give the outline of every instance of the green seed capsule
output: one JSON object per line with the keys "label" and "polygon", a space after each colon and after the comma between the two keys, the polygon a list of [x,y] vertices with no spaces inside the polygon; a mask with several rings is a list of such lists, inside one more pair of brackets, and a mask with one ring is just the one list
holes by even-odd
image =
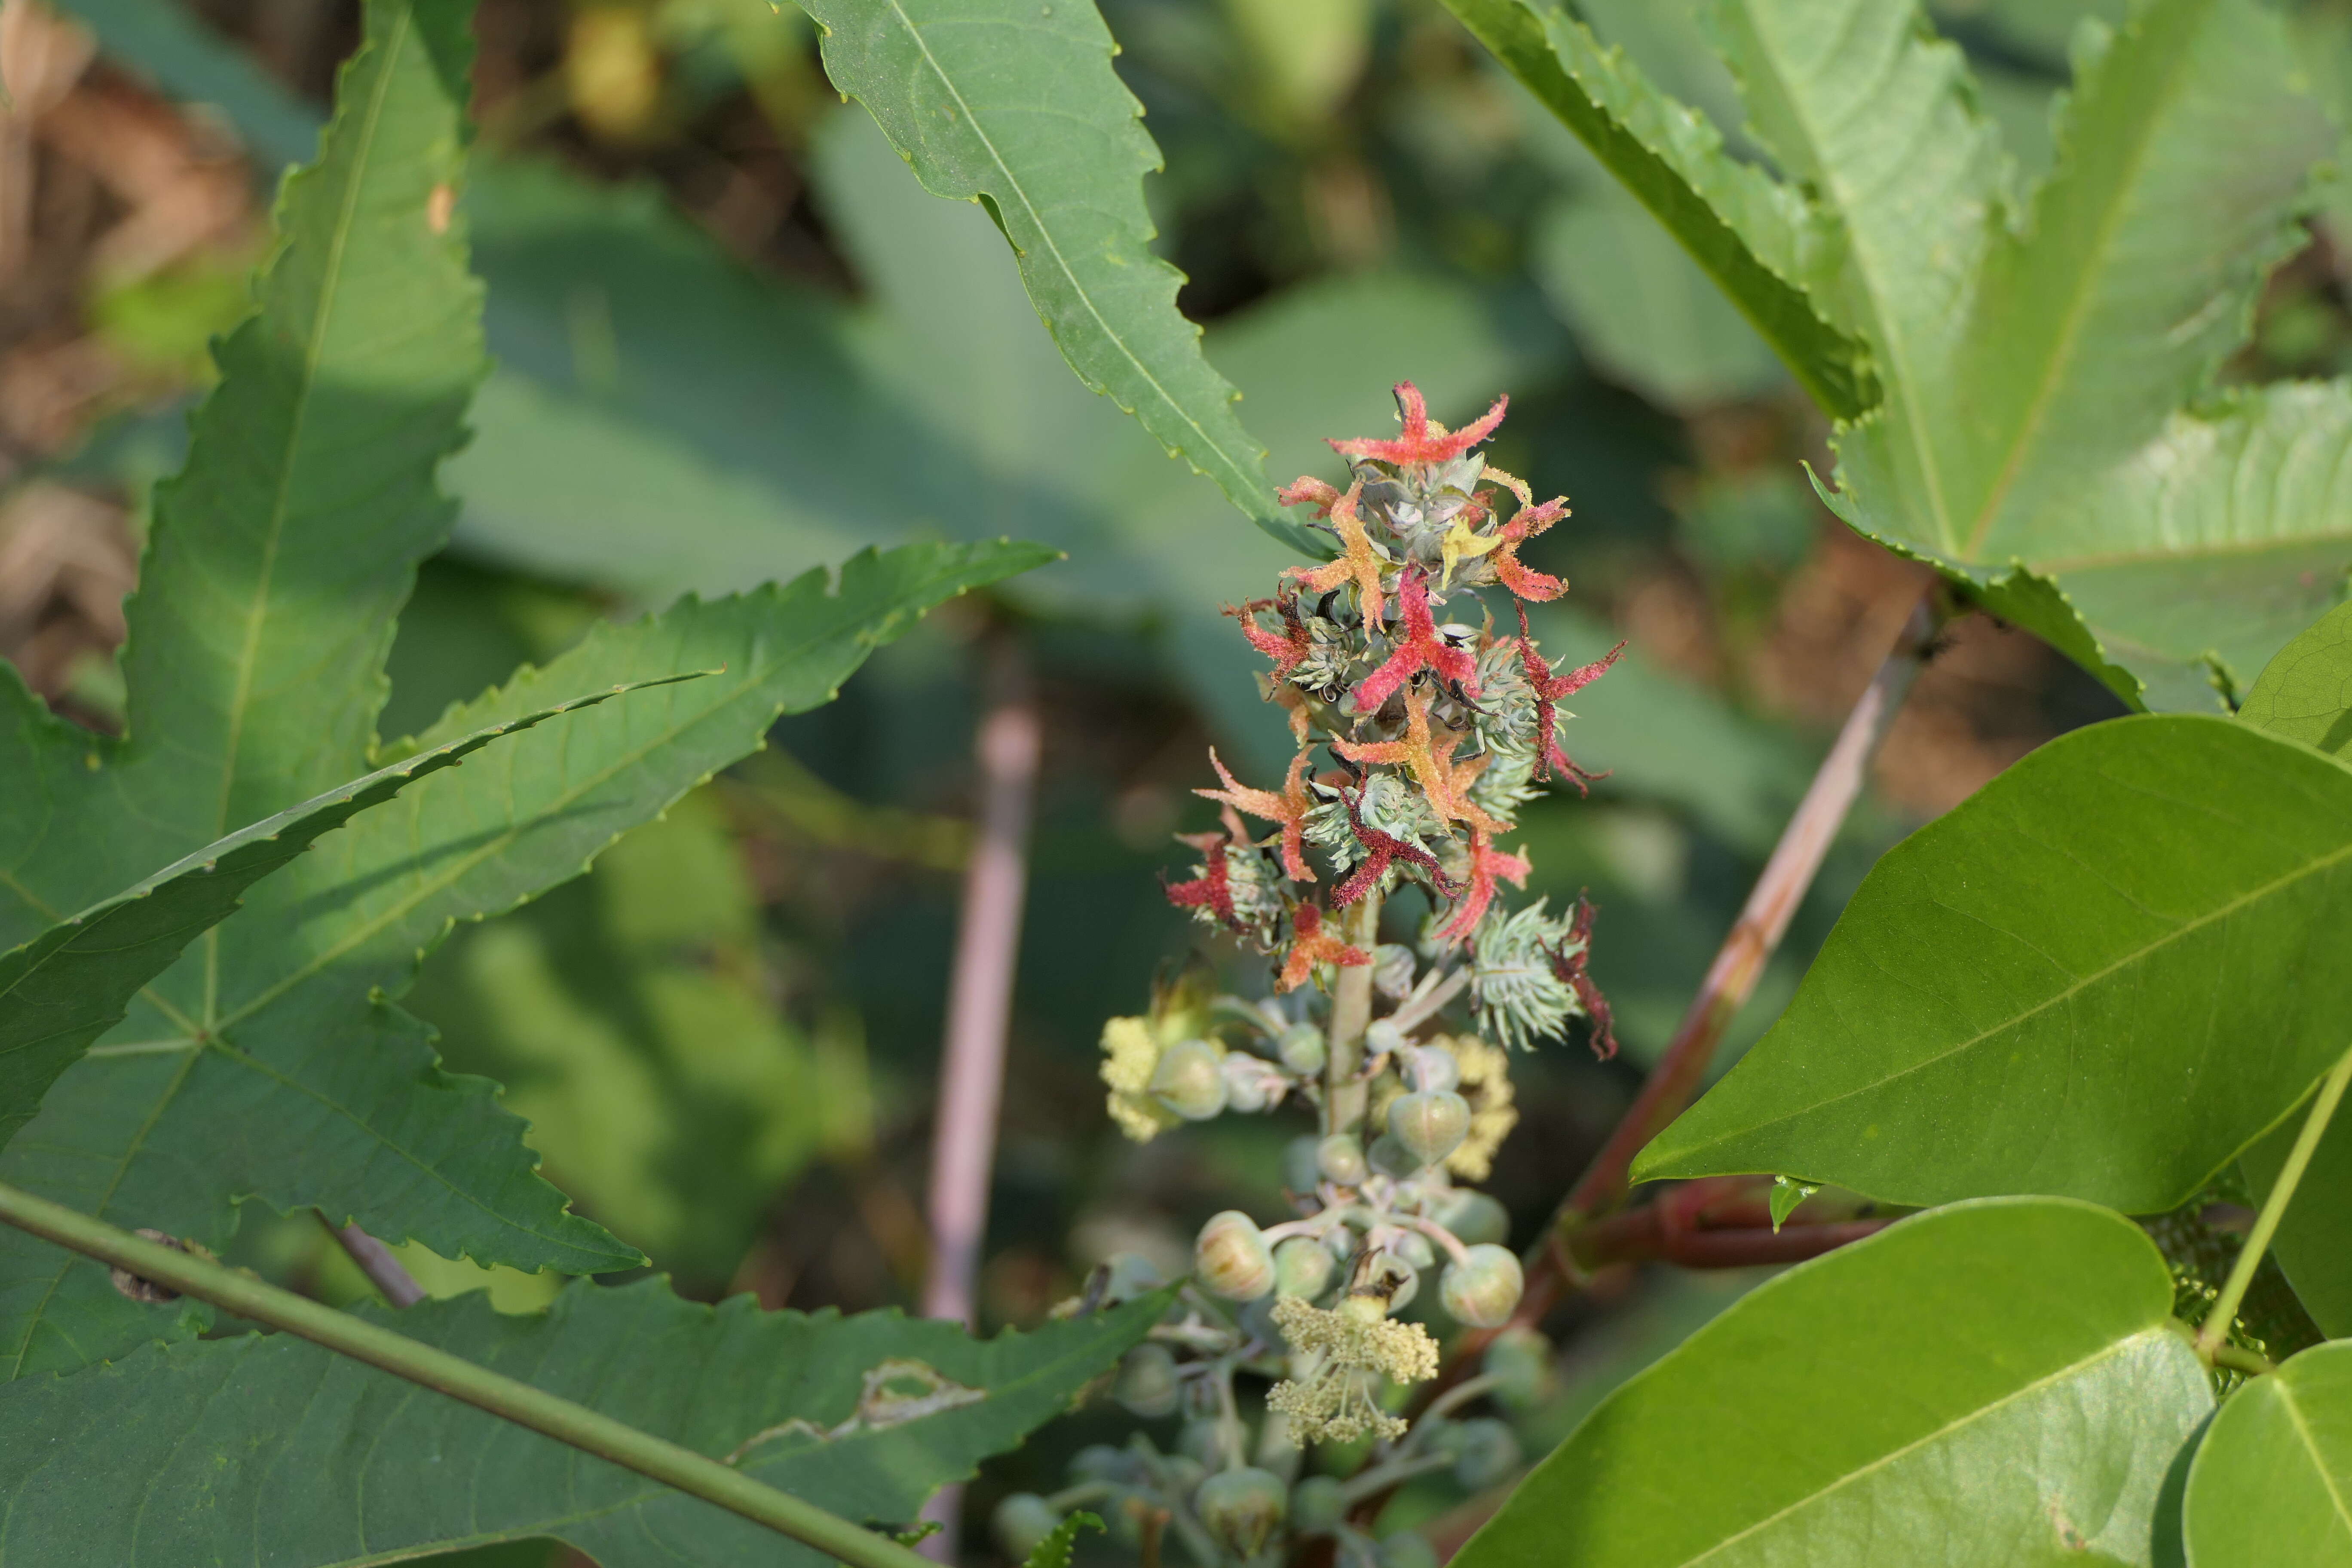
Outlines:
{"label": "green seed capsule", "polygon": [[1061,1521],[1061,1515],[1048,1505],[1043,1497],[1034,1493],[1016,1492],[1003,1499],[992,1514],[992,1531],[1001,1549],[1016,1563],[1024,1563]]}
{"label": "green seed capsule", "polygon": [[1525,1281],[1518,1258],[1501,1246],[1484,1244],[1468,1248],[1466,1256],[1447,1265],[1441,1279],[1440,1298],[1447,1311],[1462,1323],[1481,1328],[1497,1328],[1507,1323],[1521,1297]]}
{"label": "green seed capsule", "polygon": [[1131,1350],[1123,1360],[1113,1387],[1113,1397],[1132,1414],[1149,1420],[1165,1416],[1175,1412],[1182,1392],[1174,1356],[1165,1345],[1149,1342]]}
{"label": "green seed capsule", "polygon": [[1310,1075],[1322,1073],[1328,1058],[1328,1046],[1323,1030],[1313,1024],[1301,1023],[1291,1026],[1283,1032],[1277,1042],[1277,1053],[1284,1067],[1295,1074]]}
{"label": "green seed capsule", "polygon": [[1373,1021],[1367,1026],[1363,1039],[1364,1054],[1370,1058],[1402,1051],[1406,1046],[1406,1036],[1391,1021],[1385,1018]]}
{"label": "green seed capsule", "polygon": [[1454,1468],[1454,1478],[1465,1489],[1476,1491],[1499,1483],[1518,1468],[1522,1456],[1520,1446],[1511,1427],[1504,1422],[1490,1418],[1479,1418],[1462,1423],[1460,1445]]}
{"label": "green seed capsule", "polygon": [[1208,1478],[1194,1495],[1195,1511],[1213,1537],[1236,1556],[1245,1560],[1255,1556],[1266,1545],[1286,1517],[1289,1493],[1280,1479],[1264,1469],[1244,1466]]}
{"label": "green seed capsule", "polygon": [[1440,1568],[1439,1559],[1434,1549],[1423,1535],[1407,1529],[1388,1536],[1377,1544],[1375,1554],[1379,1568]]}
{"label": "green seed capsule", "polygon": [[1461,1145],[1469,1130],[1470,1113],[1467,1102],[1458,1092],[1433,1089],[1403,1095],[1391,1104],[1388,1116],[1389,1131],[1422,1165],[1439,1163]]}
{"label": "green seed capsule", "polygon": [[1178,1042],[1162,1052],[1149,1084],[1149,1093],[1163,1107],[1185,1120],[1202,1121],[1214,1117],[1225,1109],[1228,1089],[1222,1069],[1222,1054],[1206,1040],[1193,1039]]}
{"label": "green seed capsule", "polygon": [[1275,1287],[1276,1272],[1272,1253],[1259,1227],[1246,1214],[1231,1210],[1219,1213],[1204,1225],[1196,1240],[1194,1274],[1202,1287],[1221,1298],[1236,1301],[1251,1301],[1265,1295]]}
{"label": "green seed capsule", "polygon": [[1307,1237],[1291,1237],[1277,1246],[1274,1252],[1277,1294],[1314,1300],[1329,1288],[1339,1266],[1330,1250],[1319,1241]]}
{"label": "green seed capsule", "polygon": [[1402,1075],[1410,1088],[1420,1090],[1453,1090],[1458,1089],[1460,1079],[1459,1065],[1452,1051],[1442,1046],[1410,1047],[1404,1053],[1402,1066]]}
{"label": "green seed capsule", "polygon": [[1454,1192],[1437,1205],[1433,1217],[1465,1244],[1504,1243],[1508,1238],[1509,1216],[1503,1205],[1485,1193],[1465,1189]]}
{"label": "green seed capsule", "polygon": [[1329,1531],[1341,1521],[1346,1508],[1342,1482],[1330,1476],[1315,1476],[1300,1481],[1291,1491],[1290,1516],[1296,1533],[1309,1536]]}
{"label": "green seed capsule", "polygon": [[1324,1178],[1342,1186],[1353,1186],[1362,1182],[1369,1173],[1362,1144],[1354,1134],[1335,1133],[1321,1140],[1318,1147],[1318,1168]]}
{"label": "green seed capsule", "polygon": [[1266,1110],[1276,1104],[1289,1087],[1289,1082],[1274,1064],[1246,1053],[1236,1052],[1227,1055],[1221,1063],[1221,1073],[1224,1085],[1226,1108],[1240,1113],[1254,1114]]}
{"label": "green seed capsule", "polygon": [[1536,1329],[1522,1326],[1505,1330],[1488,1347],[1482,1361],[1482,1373],[1497,1380],[1494,1396],[1508,1408],[1526,1410],[1549,1400],[1553,1389],[1553,1350],[1549,1342]]}

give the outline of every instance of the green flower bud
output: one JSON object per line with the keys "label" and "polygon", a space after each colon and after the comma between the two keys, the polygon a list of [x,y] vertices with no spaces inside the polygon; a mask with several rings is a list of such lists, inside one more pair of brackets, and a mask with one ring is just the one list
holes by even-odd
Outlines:
{"label": "green flower bud", "polygon": [[1327,1532],[1340,1522],[1346,1509],[1342,1481],[1328,1476],[1315,1476],[1300,1481],[1291,1491],[1290,1516],[1295,1531],[1302,1536]]}
{"label": "green flower bud", "polygon": [[1318,1159],[1318,1147],[1320,1141],[1315,1134],[1304,1134],[1292,1140],[1285,1145],[1281,1162],[1281,1184],[1288,1192],[1299,1194],[1310,1194],[1322,1178]]}
{"label": "green flower bud", "polygon": [[1023,1563],[1060,1522],[1062,1517],[1039,1494],[1018,1491],[1003,1499],[992,1514],[992,1531],[1001,1549],[1015,1563]]}
{"label": "green flower bud", "polygon": [[1189,1121],[1212,1119],[1226,1108],[1227,1088],[1222,1070],[1222,1054],[1206,1040],[1190,1039],[1170,1046],[1161,1055],[1148,1085],[1150,1097],[1169,1110]]}
{"label": "green flower bud", "polygon": [[1463,1422],[1461,1445],[1454,1467],[1454,1476],[1465,1489],[1475,1491],[1500,1483],[1518,1468],[1522,1458],[1520,1445],[1509,1425],[1489,1417]]}
{"label": "green flower bud", "polygon": [[1435,1264],[1435,1254],[1433,1247],[1427,1237],[1418,1233],[1408,1232],[1392,1244],[1392,1250],[1418,1270],[1430,1268]]}
{"label": "green flower bud", "polygon": [[1166,1282],[1157,1267],[1139,1254],[1124,1253],[1116,1255],[1108,1260],[1108,1278],[1105,1289],[1105,1300],[1110,1303],[1123,1302],[1159,1289]]}
{"label": "green flower bud", "polygon": [[1452,1090],[1458,1088],[1460,1080],[1459,1065],[1452,1051],[1441,1046],[1411,1047],[1405,1051],[1402,1066],[1402,1075],[1410,1088],[1420,1090]]}
{"label": "green flower bud", "polygon": [[1379,1568],[1441,1568],[1436,1551],[1423,1535],[1406,1529],[1380,1541],[1374,1552]]}
{"label": "green flower bud", "polygon": [[1415,1174],[1423,1167],[1402,1142],[1391,1134],[1383,1133],[1374,1140],[1367,1157],[1369,1166],[1380,1173],[1401,1179]]}
{"label": "green flower bud", "polygon": [[1134,1415],[1149,1419],[1166,1416],[1176,1410],[1182,1391],[1174,1357],[1166,1346],[1153,1342],[1136,1346],[1124,1357],[1112,1390],[1113,1397]]}
{"label": "green flower bud", "polygon": [[1373,954],[1373,982],[1376,994],[1391,1001],[1401,1003],[1412,992],[1418,965],[1415,954],[1410,946],[1395,943],[1383,943],[1377,946]]}
{"label": "green flower bud", "polygon": [[1277,1102],[1288,1088],[1288,1081],[1275,1065],[1253,1055],[1238,1052],[1227,1055],[1221,1064],[1225,1108],[1245,1115],[1265,1111]]}
{"label": "green flower bud", "polygon": [[1206,1466],[1190,1455],[1179,1452],[1166,1456],[1160,1462],[1170,1489],[1179,1494],[1190,1492],[1199,1485],[1208,1473]]}
{"label": "green flower bud", "polygon": [[1245,1467],[1224,1471],[1205,1480],[1194,1496],[1195,1511],[1213,1537],[1235,1555],[1245,1560],[1255,1556],[1274,1536],[1287,1514],[1288,1492],[1279,1479],[1261,1468]]}
{"label": "green flower bud", "polygon": [[1194,1416],[1186,1421],[1180,1431],[1177,1446],[1178,1455],[1200,1465],[1205,1469],[1223,1463],[1223,1424],[1216,1416]]}
{"label": "green flower bud", "polygon": [[1137,1467],[1134,1458],[1129,1451],[1108,1444],[1092,1444],[1082,1447],[1069,1462],[1066,1472],[1076,1479],[1125,1481],[1134,1479]]}
{"label": "green flower bud", "polygon": [[1494,1396],[1508,1408],[1526,1410],[1549,1398],[1553,1385],[1553,1350],[1549,1342],[1536,1329],[1522,1326],[1507,1329],[1489,1344],[1482,1362],[1482,1372],[1497,1379]]}
{"label": "green flower bud", "polygon": [[1329,1249],[1319,1241],[1307,1237],[1292,1237],[1283,1241],[1274,1251],[1277,1293],[1311,1300],[1322,1295],[1329,1288],[1339,1266]]}
{"label": "green flower bud", "polygon": [[1321,1140],[1318,1147],[1318,1166],[1324,1178],[1342,1186],[1353,1186],[1363,1181],[1368,1172],[1362,1145],[1354,1134],[1335,1133]]}
{"label": "green flower bud", "polygon": [[1386,1018],[1375,1020],[1367,1026],[1363,1038],[1363,1048],[1366,1058],[1402,1051],[1406,1047],[1407,1038],[1392,1021]]}
{"label": "green flower bud", "polygon": [[1465,1257],[1448,1264],[1441,1279],[1440,1295],[1446,1310],[1462,1323],[1481,1328],[1498,1328],[1508,1321],[1523,1293],[1524,1279],[1518,1258],[1501,1246],[1483,1244],[1470,1247]]}
{"label": "green flower bud", "polygon": [[1407,1094],[1391,1103],[1388,1118],[1389,1131],[1423,1167],[1440,1163],[1460,1146],[1469,1131],[1470,1111],[1466,1100],[1453,1090],[1432,1089]]}
{"label": "green flower bud", "polygon": [[1271,1250],[1256,1223],[1240,1211],[1228,1210],[1213,1216],[1197,1236],[1195,1252],[1195,1274],[1202,1287],[1228,1300],[1249,1301],[1267,1294],[1274,1287],[1276,1274]]}
{"label": "green flower bud", "polygon": [[1451,1193],[1437,1205],[1433,1217],[1465,1244],[1504,1243],[1508,1237],[1509,1215],[1502,1204],[1485,1193],[1461,1188]]}
{"label": "green flower bud", "polygon": [[1314,1024],[1302,1022],[1286,1027],[1277,1040],[1277,1053],[1283,1065],[1293,1073],[1306,1075],[1321,1074],[1328,1059],[1328,1046],[1324,1031]]}

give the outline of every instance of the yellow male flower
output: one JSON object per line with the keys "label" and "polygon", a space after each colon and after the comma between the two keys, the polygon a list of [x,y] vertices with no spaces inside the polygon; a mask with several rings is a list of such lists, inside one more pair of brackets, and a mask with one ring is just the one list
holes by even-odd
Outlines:
{"label": "yellow male flower", "polygon": [[1289,1439],[1299,1447],[1314,1441],[1349,1442],[1371,1433],[1391,1441],[1406,1433],[1409,1425],[1374,1403],[1370,1380],[1373,1373],[1401,1384],[1433,1379],[1438,1370],[1438,1346],[1421,1325],[1391,1319],[1378,1297],[1348,1296],[1332,1311],[1315,1308],[1299,1297],[1284,1295],[1273,1305],[1272,1318],[1295,1352],[1316,1358],[1316,1364],[1304,1381],[1283,1381],[1268,1392],[1267,1407],[1287,1416]]}

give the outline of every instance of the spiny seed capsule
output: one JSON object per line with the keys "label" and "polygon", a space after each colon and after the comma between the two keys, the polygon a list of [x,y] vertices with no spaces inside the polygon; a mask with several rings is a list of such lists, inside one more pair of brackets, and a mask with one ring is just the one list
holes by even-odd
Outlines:
{"label": "spiny seed capsule", "polygon": [[1192,1039],[1180,1042],[1165,1049],[1148,1085],[1151,1097],[1171,1111],[1187,1120],[1201,1121],[1215,1117],[1226,1107],[1227,1087],[1222,1070],[1222,1053],[1205,1040]]}
{"label": "spiny seed capsule", "polygon": [[1489,1345],[1482,1360],[1482,1373],[1496,1379],[1495,1397],[1507,1407],[1523,1410],[1537,1406],[1550,1396],[1553,1385],[1553,1352],[1551,1343],[1537,1330],[1522,1326],[1505,1330]]}
{"label": "spiny seed capsule", "polygon": [[1195,1242],[1195,1274],[1202,1286],[1219,1297],[1234,1301],[1250,1301],[1267,1294],[1274,1288],[1276,1270],[1270,1248],[1256,1223],[1241,1211],[1225,1210],[1213,1216],[1203,1226]]}
{"label": "spiny seed capsule", "polygon": [[1453,1193],[1437,1205],[1433,1217],[1465,1244],[1501,1243],[1507,1239],[1509,1220],[1507,1212],[1500,1203],[1484,1192],[1464,1189]]}
{"label": "spiny seed capsule", "polygon": [[1369,1173],[1362,1144],[1354,1134],[1335,1133],[1322,1139],[1318,1147],[1318,1164],[1323,1178],[1341,1186],[1351,1186],[1361,1183]]}
{"label": "spiny seed capsule", "polygon": [[1454,1468],[1454,1478],[1466,1490],[1480,1490],[1502,1481],[1518,1468],[1522,1456],[1519,1443],[1508,1424],[1491,1418],[1480,1418],[1464,1422]]}
{"label": "spiny seed capsule", "polygon": [[1457,1092],[1432,1089],[1401,1096],[1389,1108],[1389,1131],[1423,1166],[1441,1162],[1461,1145],[1469,1130],[1470,1112],[1467,1101]]}
{"label": "spiny seed capsule", "polygon": [[1406,1080],[1413,1089],[1423,1090],[1453,1090],[1458,1088],[1460,1080],[1459,1065],[1452,1051],[1440,1045],[1408,1047],[1403,1056],[1402,1071]]}
{"label": "spiny seed capsule", "polygon": [[1343,1484],[1336,1477],[1316,1476],[1302,1480],[1292,1489],[1290,1516],[1296,1534],[1311,1535],[1328,1531],[1341,1521],[1346,1506]]}
{"label": "spiny seed capsule", "polygon": [[992,1530],[1001,1549],[1015,1562],[1024,1562],[1060,1522],[1060,1516],[1039,1494],[1018,1491],[1003,1499],[992,1514]]}
{"label": "spiny seed capsule", "polygon": [[1224,1471],[1203,1481],[1193,1498],[1196,1512],[1213,1538],[1240,1559],[1253,1558],[1263,1549],[1287,1516],[1288,1490],[1279,1478],[1256,1467],[1244,1467]]}
{"label": "spiny seed capsule", "polygon": [[1147,1342],[1132,1349],[1123,1360],[1113,1388],[1113,1396],[1130,1413],[1147,1419],[1163,1417],[1175,1412],[1182,1392],[1173,1355],[1164,1344]]}
{"label": "spiny seed capsule", "polygon": [[1322,1073],[1328,1058],[1328,1047],[1323,1030],[1312,1024],[1301,1022],[1291,1026],[1283,1032],[1277,1042],[1277,1053],[1284,1067],[1295,1074],[1310,1075]]}
{"label": "spiny seed capsule", "polygon": [[1327,1291],[1337,1271],[1338,1264],[1328,1248],[1319,1241],[1305,1237],[1290,1237],[1274,1249],[1277,1293],[1312,1300]]}
{"label": "spiny seed capsule", "polygon": [[1508,1321],[1521,1297],[1524,1284],[1522,1269],[1517,1258],[1503,1247],[1483,1244],[1468,1248],[1465,1257],[1449,1263],[1441,1278],[1440,1297],[1447,1311],[1462,1323],[1481,1328],[1498,1328]]}

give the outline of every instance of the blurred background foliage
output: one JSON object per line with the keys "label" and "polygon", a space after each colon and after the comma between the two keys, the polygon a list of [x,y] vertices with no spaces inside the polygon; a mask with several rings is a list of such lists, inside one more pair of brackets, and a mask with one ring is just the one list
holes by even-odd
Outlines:
{"label": "blurred background foliage", "polygon": [[[983,666],[1008,652],[1035,674],[1048,740],[982,1302],[989,1324],[1034,1322],[1108,1252],[1137,1249],[1178,1268],[1207,1212],[1266,1205],[1286,1123],[1127,1145],[1101,1114],[1094,1042],[1106,1015],[1136,1011],[1192,938],[1158,893],[1174,831],[1207,824],[1205,745],[1270,773],[1282,746],[1223,605],[1265,590],[1286,556],[1061,363],[984,213],[923,194],[864,114],[827,89],[805,18],[768,0],[483,0],[470,226],[498,363],[446,484],[463,504],[456,545],[425,570],[395,647],[388,737],[574,639],[594,618],[790,574],[874,542],[1010,533],[1053,542],[1069,556],[988,603],[954,605],[876,658],[845,691],[541,902],[447,940],[413,997],[455,1068],[497,1078],[555,1181],[692,1292],[850,1309],[909,1300],[924,1258],[919,1200]],[[1591,968],[1617,1005],[1623,1059],[1556,1049],[1516,1066],[1524,1120],[1492,1183],[1527,1236],[1583,1163],[1666,1037],[1830,734],[1894,637],[1923,579],[1833,525],[1801,479],[1826,431],[1765,348],[1655,225],[1429,0],[1101,0],[1167,167],[1147,191],[1182,295],[1279,479],[1338,469],[1321,437],[1386,430],[1391,381],[1414,378],[1444,417],[1513,395],[1496,459],[1576,508],[1530,554],[1575,587],[1538,631],[1580,661],[1630,637],[1627,661],[1581,697],[1570,749],[1610,779],[1526,815],[1536,893],[1591,892],[1602,910]],[[240,316],[277,171],[310,149],[335,65],[355,39],[356,0],[7,0],[0,30],[14,108],[0,117],[0,647],[61,710],[100,729],[120,721],[114,659],[149,482],[170,468],[211,338]],[[1906,707],[1858,813],[1725,1057],[1761,1033],[1875,853],[2050,735],[2117,710],[2100,689],[2030,637],[1977,618],[1958,624]],[[1943,0],[1934,18],[1964,47],[2023,172],[2043,167],[2074,25],[2125,0]],[[1529,1419],[1531,1451],[1748,1280],[1626,1277],[1580,1300],[1559,1402]],[[2267,297],[2243,380],[2352,371],[2352,200],[2343,190]],[[1754,156],[1693,0],[1582,0],[1588,20]],[[247,1259],[333,1296],[362,1289],[311,1227],[249,1225]],[[2352,97],[2352,4],[2299,6],[2311,68],[2340,106]],[[975,1497],[1058,1475],[1061,1454],[1113,1428],[1084,1416],[1011,1460]],[[481,1271],[411,1252],[435,1290],[478,1288]],[[501,1305],[532,1306],[550,1281],[499,1279]],[[1434,1481],[1391,1519],[1446,1505]]]}

